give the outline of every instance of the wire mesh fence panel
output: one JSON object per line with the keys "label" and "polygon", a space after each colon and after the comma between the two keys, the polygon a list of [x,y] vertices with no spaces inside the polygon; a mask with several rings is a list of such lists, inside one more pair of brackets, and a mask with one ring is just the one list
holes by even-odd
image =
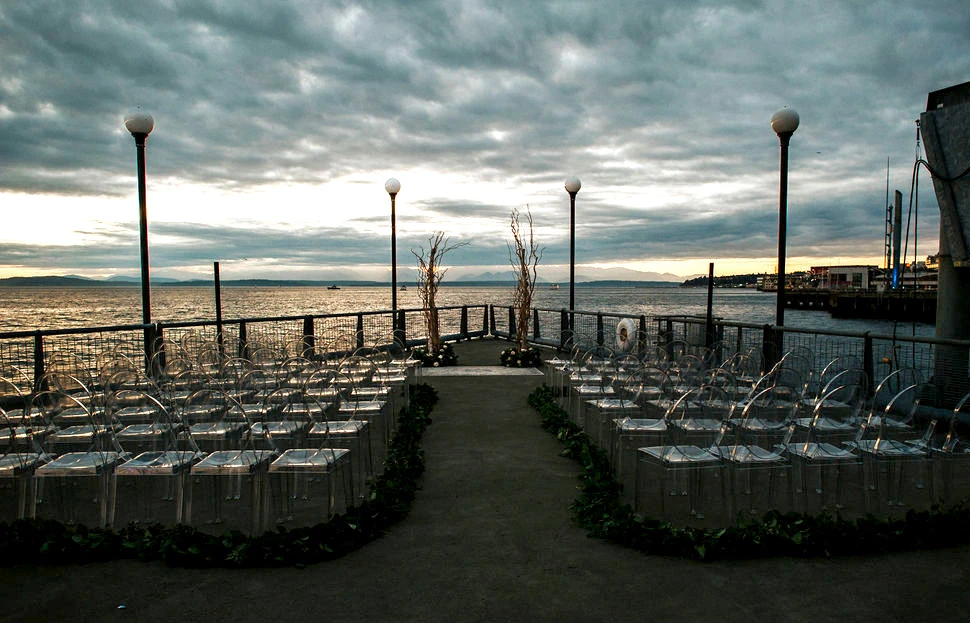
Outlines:
{"label": "wire mesh fence panel", "polygon": [[78,333],[47,336],[44,340],[44,361],[43,369],[46,377],[54,374],[72,376],[90,389],[99,386],[99,372],[106,362],[123,357],[142,369],[145,365],[145,331],[100,332]]}
{"label": "wire mesh fence panel", "polygon": [[354,352],[358,347],[358,334],[357,317],[353,315],[342,315],[314,319],[314,333],[317,356],[328,356],[332,354],[344,354]]}
{"label": "wire mesh fence panel", "polygon": [[462,316],[462,312],[461,308],[446,308],[438,311],[439,333],[443,336],[457,336],[461,334],[462,324],[461,320]]}
{"label": "wire mesh fence panel", "polygon": [[[534,312],[533,319],[534,321],[530,333],[530,339],[542,344],[553,345],[558,345],[562,343],[562,312],[558,310],[547,310],[539,309]],[[538,321],[534,322],[537,317]]]}
{"label": "wire mesh fence panel", "polygon": [[404,321],[404,339],[408,345],[414,345],[426,343],[427,338],[426,319],[422,309],[409,309],[403,311]]}
{"label": "wire mesh fence panel", "polygon": [[278,358],[284,357],[291,345],[303,339],[303,320],[287,320],[271,321],[257,321],[247,323],[247,329],[246,342],[249,352],[260,350],[275,351]]}
{"label": "wire mesh fence panel", "polygon": [[370,314],[362,316],[363,340],[366,347],[373,348],[385,348],[394,343],[393,326],[393,318],[391,313],[385,314]]}
{"label": "wire mesh fence panel", "polygon": [[510,308],[506,306],[494,306],[492,310],[493,318],[493,330],[496,334],[507,337],[511,337],[511,329],[509,311]]}
{"label": "wire mesh fence panel", "polygon": [[598,342],[597,321],[597,315],[583,312],[571,312],[571,324],[572,330],[571,341],[574,348],[589,350],[593,350],[602,345]]}
{"label": "wire mesh fence panel", "polygon": [[0,376],[8,380],[14,386],[5,386],[7,391],[13,392],[28,393],[33,389],[34,351],[34,340],[29,338],[0,341]]}

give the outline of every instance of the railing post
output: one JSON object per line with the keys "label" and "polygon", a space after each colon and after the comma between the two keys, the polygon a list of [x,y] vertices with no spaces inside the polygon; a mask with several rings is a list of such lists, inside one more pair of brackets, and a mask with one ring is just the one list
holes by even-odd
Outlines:
{"label": "railing post", "polygon": [[485,305],[483,308],[483,317],[482,330],[484,334],[488,335],[490,334],[489,327],[489,313],[490,305]]}
{"label": "railing post", "polygon": [[395,341],[398,347],[403,350],[406,346],[407,342],[406,317],[406,312],[403,310],[398,310],[397,327],[394,332],[395,334]]}
{"label": "railing post", "polygon": [[508,315],[509,337],[510,341],[517,341],[517,336],[515,314],[515,310],[511,305],[508,309]]}
{"label": "railing post", "polygon": [[762,334],[762,348],[764,356],[764,363],[765,369],[761,372],[766,372],[772,369],[776,363],[780,360],[782,353],[782,345],[776,341],[780,336],[783,340],[783,336],[774,331],[772,325],[764,324]]}
{"label": "railing post", "polygon": [[539,323],[539,312],[537,308],[533,308],[533,338],[537,343],[541,336],[540,328]]}
{"label": "railing post", "polygon": [[46,389],[43,385],[42,381],[45,374],[45,370],[43,337],[40,331],[37,331],[34,336],[34,387],[35,391],[42,391]]}
{"label": "railing post", "polygon": [[[166,359],[166,354],[164,344],[164,336],[162,326],[155,322],[153,354],[153,359],[154,363],[149,372],[158,375],[164,372],[167,364]],[[220,347],[220,355],[222,351]]]}
{"label": "railing post", "polygon": [[495,305],[489,305],[488,308],[489,310],[490,332],[493,336],[497,336],[495,314]]}
{"label": "railing post", "polygon": [[603,346],[605,341],[604,330],[604,321],[602,313],[598,311],[597,316],[597,331],[596,335],[597,345],[601,347]]}
{"label": "railing post", "polygon": [[239,332],[239,349],[238,356],[248,360],[250,357],[250,352],[247,335],[247,325],[245,321],[240,321]]}
{"label": "railing post", "polygon": [[314,323],[313,318],[310,314],[304,317],[303,328],[303,333],[302,342],[303,346],[301,356],[302,356],[308,359],[313,359],[315,355],[315,346]]}
{"label": "railing post", "polygon": [[871,389],[874,385],[874,380],[875,376],[874,371],[874,356],[872,339],[869,330],[863,333],[863,368],[868,379],[868,385]]}
{"label": "railing post", "polygon": [[572,337],[570,327],[569,316],[566,309],[561,309],[561,315],[560,344],[559,349],[563,351],[571,350],[572,346]]}
{"label": "railing post", "polygon": [[460,319],[459,340],[464,339],[468,339],[468,311],[467,306],[462,306]]}
{"label": "railing post", "polygon": [[646,315],[641,315],[639,319],[639,326],[637,339],[638,351],[641,355],[642,360],[647,354],[647,344],[648,340]]}
{"label": "railing post", "polygon": [[673,329],[672,320],[668,318],[658,320],[658,349],[662,348],[665,354],[666,359],[670,359],[672,355]]}
{"label": "railing post", "polygon": [[356,348],[360,349],[364,347],[364,335],[363,316],[362,312],[357,314],[356,331]]}
{"label": "railing post", "polygon": [[155,333],[154,329],[155,325],[150,324],[145,326],[143,333],[144,347],[144,369],[147,374],[151,376],[151,367],[154,356]]}

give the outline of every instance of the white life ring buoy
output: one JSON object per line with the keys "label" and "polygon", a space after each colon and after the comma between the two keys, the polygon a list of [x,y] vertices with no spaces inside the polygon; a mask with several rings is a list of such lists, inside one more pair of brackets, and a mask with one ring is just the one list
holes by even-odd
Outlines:
{"label": "white life ring buoy", "polygon": [[633,321],[628,318],[623,318],[617,323],[615,345],[616,343],[616,351],[622,353],[627,353],[632,351],[636,342],[637,330]]}

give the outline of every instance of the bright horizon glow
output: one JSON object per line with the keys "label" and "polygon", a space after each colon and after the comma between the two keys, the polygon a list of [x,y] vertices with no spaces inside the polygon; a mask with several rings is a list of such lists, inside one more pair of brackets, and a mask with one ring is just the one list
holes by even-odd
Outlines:
{"label": "bright horizon glow", "polygon": [[[389,234],[387,196],[383,183],[388,177],[375,173],[350,175],[321,185],[275,184],[240,190],[227,190],[200,184],[181,184],[174,180],[149,181],[148,205],[150,246],[177,240],[152,232],[153,223],[183,223],[287,231],[322,225],[344,227],[380,241]],[[131,229],[133,254],[136,250],[137,195],[134,191],[129,195],[92,197],[0,192],[0,199],[8,208],[7,225],[0,234],[0,241],[39,245],[97,245],[103,235]],[[564,241],[568,222],[547,222],[569,206],[561,190],[536,183],[498,185],[460,175],[418,169],[396,174],[403,180],[397,203],[399,232],[423,237],[429,230],[427,219],[410,220],[429,198],[444,196],[473,197],[476,204],[495,205],[500,212],[526,206],[546,220],[536,223],[536,230],[546,240]],[[670,274],[683,278],[707,273],[709,261],[714,261],[716,275],[775,273],[776,257],[745,258],[715,257],[711,259],[643,259],[617,262],[577,263],[577,268],[621,269]],[[351,267],[335,264],[320,266],[253,258],[237,278],[319,279],[311,275],[322,268],[337,270]],[[108,267],[76,269],[67,267],[0,264],[0,277],[76,275],[94,278],[136,274],[137,269]],[[476,237],[485,232],[498,236],[507,235],[507,219],[458,216],[431,225],[444,228],[450,238]],[[846,256],[833,257],[790,256],[787,260],[789,273],[825,265],[882,265],[883,256]],[[594,186],[582,189],[576,210],[581,214],[585,204],[608,193],[616,204],[632,204],[638,195],[624,196],[621,189],[599,189]],[[212,263],[168,269],[151,268],[154,275],[182,279],[209,278]],[[693,188],[693,199],[701,201],[715,195],[711,184]],[[556,274],[569,266],[542,262],[539,273]],[[377,262],[367,266],[353,266],[373,275],[390,270]],[[456,274],[482,272],[490,266],[455,266]],[[639,196],[640,204],[662,205],[663,195]],[[405,271],[411,258],[407,249],[399,249],[399,263]],[[284,206],[273,211],[275,222],[267,223],[267,206]],[[740,181],[725,185],[732,191],[749,183]],[[678,185],[673,190],[678,194],[686,188]]]}

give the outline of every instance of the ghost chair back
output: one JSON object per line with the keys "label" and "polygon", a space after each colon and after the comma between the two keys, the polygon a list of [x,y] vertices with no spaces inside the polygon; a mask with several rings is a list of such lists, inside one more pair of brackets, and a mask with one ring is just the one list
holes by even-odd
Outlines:
{"label": "ghost chair back", "polygon": [[122,390],[108,403],[119,405],[113,416],[125,423],[123,428],[116,433],[117,442],[129,458],[116,468],[113,524],[121,527],[130,523],[146,525],[156,523],[171,525],[182,523],[185,504],[185,496],[190,468],[203,458],[203,453],[194,445],[177,417],[153,395],[137,390]]}
{"label": "ghost chair back", "polygon": [[80,401],[74,394],[49,390],[34,396],[34,402],[54,429],[45,439],[45,453],[54,458],[35,470],[34,477],[39,480],[38,491],[34,506],[34,516],[56,520],[69,524],[82,524],[92,527],[109,527],[112,511],[115,469],[126,457],[113,438],[114,424],[106,421],[104,412]]}

